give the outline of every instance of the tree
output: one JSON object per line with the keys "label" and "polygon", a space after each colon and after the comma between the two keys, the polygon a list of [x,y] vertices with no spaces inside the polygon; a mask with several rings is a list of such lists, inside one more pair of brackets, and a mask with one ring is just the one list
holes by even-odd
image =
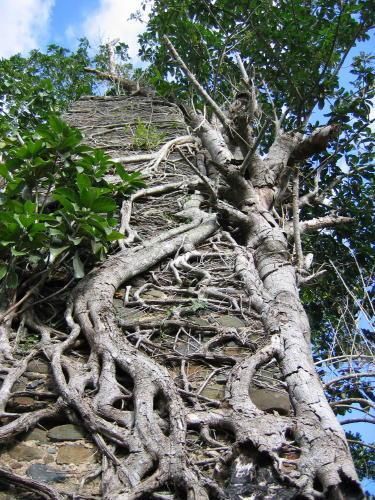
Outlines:
{"label": "tree", "polygon": [[[79,99],[64,116],[68,122],[85,132],[84,143],[106,149],[107,156],[81,145],[81,134],[53,117],[18,138],[7,125],[3,149],[2,253],[3,301],[2,350],[5,372],[0,394],[2,407],[0,439],[7,440],[42,422],[62,416],[86,429],[101,454],[101,498],[363,498],[345,435],[331,408],[357,402],[365,412],[373,407],[367,381],[374,369],[363,372],[363,364],[371,362],[370,331],[359,327],[355,345],[348,335],[334,343],[344,297],[351,312],[346,325],[350,333],[361,314],[371,316],[370,290],[365,278],[371,266],[369,249],[373,240],[371,200],[369,103],[373,79],[367,55],[353,60],[354,85],[348,90],[339,87],[338,76],[351,47],[366,34],[372,23],[370,5],[366,2],[282,4],[266,2],[178,1],[155,1],[141,51],[152,63],[144,77],[164,98],[127,74],[113,73],[114,64],[86,68],[86,73],[110,80],[109,96]],[[35,355],[50,361],[55,388],[51,403],[17,413],[12,410],[13,386]],[[2,479],[53,498],[64,496],[58,489],[1,468]],[[327,119],[323,125],[310,122],[313,109],[326,105]],[[314,365],[314,357],[333,401],[330,406]],[[20,351],[17,331],[27,330],[22,345],[33,349],[26,355]],[[312,350],[308,317],[302,305],[301,296],[311,318],[315,336]],[[327,363],[337,369],[339,380],[327,380]],[[336,162],[344,156],[349,170],[343,173]],[[126,194],[119,213],[109,194],[118,201]],[[351,251],[359,268],[347,267]],[[332,259],[330,269],[319,268],[322,261]],[[146,186],[141,188],[137,172],[141,170]],[[68,87],[70,96],[78,96],[76,89]],[[360,388],[352,380],[365,380]],[[48,300],[53,314],[44,307]],[[311,264],[311,251],[317,264]]]}

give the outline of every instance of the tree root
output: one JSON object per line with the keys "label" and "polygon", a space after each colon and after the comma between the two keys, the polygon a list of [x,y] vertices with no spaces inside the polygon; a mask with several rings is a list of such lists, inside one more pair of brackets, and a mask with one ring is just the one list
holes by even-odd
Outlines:
{"label": "tree root", "polygon": [[[69,295],[63,321],[48,322],[42,308],[34,307],[23,313],[24,326],[41,337],[33,350],[22,359],[9,340],[11,324],[7,325],[3,351],[2,386],[0,390],[0,442],[4,443],[40,423],[59,417],[85,428],[101,456],[101,464],[80,483],[78,498],[84,498],[85,480],[98,475],[101,479],[100,498],[129,500],[143,498],[186,499],[295,498],[363,498],[343,433],[330,408],[312,362],[307,319],[299,300],[295,270],[291,263],[287,240],[269,211],[264,209],[265,199],[256,201],[256,192],[230,163],[232,158],[223,138],[209,123],[196,116],[195,124],[225,183],[238,189],[236,202],[220,201],[214,206],[221,211],[218,218],[230,217],[219,225],[216,214],[206,212],[207,197],[196,191],[203,183],[199,177],[192,177],[188,165],[176,172],[165,160],[174,145],[191,143],[191,136],[179,138],[166,144],[149,166],[173,177],[173,182],[161,184],[159,179],[151,179],[151,186],[137,192],[123,205],[121,230],[128,234],[120,250],[83,278]],[[15,394],[15,385],[34,357],[42,353],[50,361],[54,384],[53,393],[43,388],[41,394],[56,395],[49,405],[44,397],[41,408],[21,414],[8,406]],[[298,136],[279,138],[266,162],[270,169],[265,168],[254,181],[260,191],[264,177],[277,178],[279,164],[286,163],[298,140]],[[0,476],[7,481],[49,498],[65,498],[70,495],[8,471],[2,466]],[[262,406],[255,396],[263,376],[272,394],[282,394],[287,401],[287,409],[278,407],[275,401]],[[143,218],[153,217],[149,199],[154,196],[167,208],[156,220],[158,229],[149,229]],[[243,231],[238,241],[227,230],[232,224]],[[273,154],[281,156],[280,162],[271,162]]]}

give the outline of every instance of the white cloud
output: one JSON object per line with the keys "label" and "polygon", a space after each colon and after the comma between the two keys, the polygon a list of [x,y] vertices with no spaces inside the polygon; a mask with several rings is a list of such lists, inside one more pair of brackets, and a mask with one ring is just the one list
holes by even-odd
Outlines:
{"label": "white cloud", "polygon": [[[145,29],[145,25],[138,21],[134,20],[129,20],[129,16],[141,7],[141,0],[100,0],[97,9],[87,15],[82,27],[79,31],[88,38],[91,43],[96,44],[100,44],[118,38],[129,46],[129,54],[133,62],[139,62],[137,36]],[[72,30],[68,28],[71,32],[76,33],[76,29]]]}
{"label": "white cloud", "polygon": [[20,52],[26,52],[39,46],[47,34],[48,28],[48,24],[52,8],[56,0],[0,0],[0,10],[1,14],[0,21],[0,30],[1,34],[0,43],[0,57],[7,57]]}
{"label": "white cloud", "polygon": [[348,173],[350,169],[346,161],[344,156],[343,156],[337,161],[337,165],[343,173]]}

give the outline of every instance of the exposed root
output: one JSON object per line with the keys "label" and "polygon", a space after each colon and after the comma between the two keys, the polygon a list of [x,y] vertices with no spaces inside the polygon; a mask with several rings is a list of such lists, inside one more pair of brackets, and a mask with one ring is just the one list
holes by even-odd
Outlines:
{"label": "exposed root", "polygon": [[[181,160],[166,161],[175,146],[200,143],[189,135],[170,139],[157,154],[142,156],[149,172],[157,169],[158,175],[149,177],[150,186],[135,193],[123,204],[120,230],[126,235],[119,250],[83,278],[73,290],[68,287],[63,296],[52,295],[52,315],[40,303],[24,312],[18,321],[3,323],[0,333],[3,337],[0,397],[0,442],[5,443],[39,424],[49,426],[52,420],[67,421],[86,429],[90,446],[94,446],[101,459],[78,479],[74,495],[1,468],[0,479],[48,498],[88,498],[90,485],[101,479],[92,497],[107,499],[239,499],[244,497],[269,498],[362,498],[344,436],[325,398],[311,359],[308,322],[298,297],[298,286],[285,235],[265,206],[268,193],[259,201],[265,171],[259,173],[257,193],[230,162],[232,157],[221,135],[207,122],[195,116],[199,134],[227,185],[238,187],[238,200],[215,200],[202,176],[191,176],[191,165]],[[298,137],[284,137],[271,150],[282,157],[271,167],[276,170],[286,164]],[[37,344],[24,356],[12,327],[21,323],[26,333],[37,335]],[[18,388],[19,379],[24,379],[33,360],[48,360],[53,374],[32,376]],[[24,410],[16,402],[18,394],[31,394],[36,408]],[[138,162],[136,155],[117,160]],[[135,103],[130,97],[125,105]]]}

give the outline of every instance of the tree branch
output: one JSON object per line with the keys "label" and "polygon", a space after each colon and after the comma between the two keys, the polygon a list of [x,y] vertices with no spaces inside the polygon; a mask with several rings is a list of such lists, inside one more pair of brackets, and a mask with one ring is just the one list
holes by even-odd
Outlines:
{"label": "tree branch", "polygon": [[[354,222],[355,218],[343,216],[337,216],[325,216],[309,220],[303,221],[299,223],[299,229],[301,234],[307,232],[311,232],[330,227],[333,227]],[[294,235],[293,226],[289,221],[285,226],[284,230],[290,235]]]}
{"label": "tree branch", "polygon": [[203,98],[212,108],[215,113],[221,122],[225,127],[229,127],[230,125],[225,115],[220,108],[216,103],[209,95],[201,85],[198,81],[193,73],[189,69],[184,62],[178,53],[174,46],[166,35],[164,35],[163,39],[175,61],[186,76],[194,86],[198,92]]}
{"label": "tree branch", "polygon": [[301,233],[306,232],[310,232],[329,227],[332,227],[340,225],[352,223],[355,219],[351,217],[341,216],[325,216],[313,219],[306,221],[300,222]]}
{"label": "tree branch", "polygon": [[301,239],[301,226],[299,218],[299,208],[298,204],[299,190],[299,173],[298,169],[295,169],[293,183],[293,226],[294,242],[297,259],[297,268],[300,272],[303,268],[303,261],[304,263],[303,255]]}
{"label": "tree branch", "polygon": [[300,143],[297,146],[294,150],[289,159],[289,164],[292,164],[298,161],[301,161],[311,156],[316,153],[324,151],[327,147],[329,142],[339,134],[339,126],[336,124],[333,124],[318,128],[311,133],[311,135],[307,137]]}
{"label": "tree branch", "polygon": [[241,166],[240,171],[241,175],[245,177],[246,173],[251,165],[252,160],[257,148],[262,140],[270,122],[269,119],[266,119],[259,133],[254,142],[254,143],[246,155]]}
{"label": "tree branch", "polygon": [[112,158],[112,161],[117,162],[128,164],[135,163],[139,163],[149,161],[147,168],[155,170],[159,165],[167,156],[172,150],[176,146],[190,144],[196,144],[200,142],[198,138],[190,135],[184,136],[179,136],[163,144],[161,148],[157,151],[152,153],[139,155],[132,155]]}
{"label": "tree branch", "polygon": [[374,451],[375,451],[375,446],[371,444],[363,442],[364,441],[348,439],[346,440],[350,443],[357,444],[362,446],[367,447]]}
{"label": "tree branch", "polygon": [[357,359],[359,358],[371,361],[375,360],[373,356],[358,354],[353,355],[347,354],[344,355],[342,355],[320,360],[314,363],[316,367],[317,366],[321,364],[328,363],[333,363],[337,361],[338,360],[342,360],[346,359],[352,361],[353,359]]}
{"label": "tree branch", "polygon": [[215,204],[217,200],[217,194],[215,190],[208,177],[207,176],[202,174],[199,170],[187,157],[183,152],[181,148],[177,147],[177,149],[181,156],[192,169],[204,183],[207,187],[211,195],[214,202]]}
{"label": "tree branch", "polygon": [[339,421],[341,425],[346,425],[356,423],[370,423],[375,424],[375,420],[374,418],[366,417],[359,417],[361,418],[344,419],[346,420]]}
{"label": "tree branch", "polygon": [[143,96],[149,96],[154,94],[154,92],[151,88],[141,87],[137,81],[132,80],[113,74],[100,71],[94,68],[86,67],[84,69],[85,72],[93,74],[100,79],[109,81],[117,83],[127,91],[133,94],[137,94]]}
{"label": "tree branch", "polygon": [[324,389],[326,389],[332,385],[338,382],[339,382],[353,378],[373,377],[375,376],[375,372],[363,372],[361,373],[354,373],[346,375],[341,376],[333,379],[323,384]]}
{"label": "tree branch", "polygon": [[347,404],[358,403],[362,405],[366,405],[370,407],[375,408],[375,404],[372,402],[366,399],[362,398],[349,398],[345,399],[341,399],[330,403],[330,406],[333,407],[344,404]]}

